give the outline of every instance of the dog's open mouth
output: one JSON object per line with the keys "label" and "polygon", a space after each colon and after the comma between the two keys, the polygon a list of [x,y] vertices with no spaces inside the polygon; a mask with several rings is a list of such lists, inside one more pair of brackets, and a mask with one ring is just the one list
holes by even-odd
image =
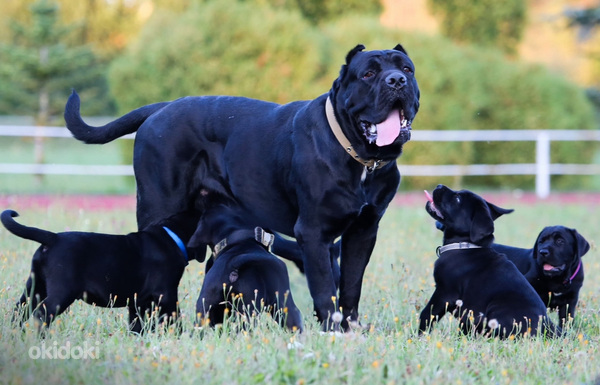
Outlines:
{"label": "dog's open mouth", "polygon": [[443,219],[444,217],[440,210],[435,206],[432,195],[426,190],[424,190],[424,192],[426,196],[428,201],[427,206],[432,213],[440,219]]}
{"label": "dog's open mouth", "polygon": [[409,132],[411,129],[412,120],[405,119],[404,110],[400,109],[401,110],[393,109],[385,120],[377,124],[366,121],[361,121],[361,125],[363,129],[363,133],[370,144],[374,143],[379,147],[392,144],[401,133],[403,131]]}
{"label": "dog's open mouth", "polygon": [[544,273],[545,274],[554,274],[561,273],[565,268],[565,264],[563,264],[559,266],[554,266],[550,264],[546,263],[542,265]]}

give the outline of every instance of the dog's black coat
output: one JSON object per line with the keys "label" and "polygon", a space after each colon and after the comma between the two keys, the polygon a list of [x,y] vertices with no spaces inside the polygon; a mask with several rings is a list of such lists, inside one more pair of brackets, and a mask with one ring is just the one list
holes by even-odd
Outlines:
{"label": "dog's black coat", "polygon": [[[506,255],[508,259],[514,263],[517,268],[526,278],[536,291],[542,300],[549,308],[558,310],[559,324],[561,328],[569,318],[574,319],[580,291],[584,280],[584,268],[581,258],[589,251],[590,246],[586,239],[575,229],[559,225],[545,227],[539,234],[532,248],[523,248],[494,243],[491,247],[498,252]],[[439,222],[435,225],[442,231],[443,226]],[[543,265],[549,265],[549,269],[545,270]]]}
{"label": "dog's black coat", "polygon": [[[512,212],[487,202],[482,198],[468,190],[454,191],[445,186],[440,185],[433,192],[432,198],[426,203],[426,210],[435,219],[444,225],[444,235],[443,244],[448,245],[463,242],[470,243],[471,247],[444,251],[440,253],[434,268],[434,276],[436,288],[430,300],[420,315],[420,331],[424,331],[447,312],[457,312],[456,316],[460,318],[464,333],[475,332],[498,336],[502,338],[512,334],[523,334],[531,327],[531,334],[547,331],[553,336],[558,330],[548,319],[545,305],[525,278],[506,257],[491,248],[494,238],[494,220],[501,215]],[[475,249],[472,245],[480,246]]]}
{"label": "dog's black coat", "polygon": [[180,214],[167,219],[161,225],[151,226],[142,231],[125,235],[115,235],[75,231],[56,233],[19,224],[12,218],[19,215],[14,211],[6,209],[0,216],[2,222],[6,229],[15,235],[41,244],[33,256],[30,276],[26,283],[26,288],[15,309],[22,313],[24,322],[33,313],[36,318],[48,325],[77,299],[102,307],[128,307],[131,331],[142,332],[143,322],[139,319],[156,306],[160,306],[159,317],[177,315],[177,288],[189,259],[196,259],[189,252],[187,257],[163,227],[169,228],[184,242],[188,241],[198,220],[198,214]]}
{"label": "dog's black coat", "polygon": [[208,317],[211,325],[222,323],[224,318],[224,312],[226,308],[250,314],[254,311],[269,309],[276,321],[292,330],[303,330],[302,316],[293,299],[286,265],[255,239],[254,227],[240,217],[239,212],[223,205],[218,205],[208,209],[203,213],[195,233],[189,242],[190,248],[199,243],[209,245],[212,249],[223,240],[227,239],[227,246],[215,256],[215,252],[207,262],[206,273],[196,307],[197,314],[204,318]]}
{"label": "dog's black coat", "polygon": [[551,309],[558,309],[559,320],[561,328],[569,318],[574,318],[580,290],[584,280],[584,270],[581,258],[589,251],[590,246],[586,239],[578,233],[576,229],[560,226],[547,226],[540,232],[535,242],[534,247],[529,249],[513,247],[494,243],[493,248],[499,252],[504,253],[513,262],[534,288],[544,303]]}
{"label": "dog's black coat", "polygon": [[[261,227],[296,238],[303,252],[303,264],[318,320],[325,321],[336,309],[331,299],[337,292],[329,251],[334,240],[342,236],[339,304],[343,309],[345,327],[347,318],[357,320],[363,275],[375,244],[379,221],[397,190],[400,177],[395,161],[410,138],[410,124],[419,108],[419,90],[414,74],[414,65],[400,44],[391,50],[367,51],[360,45],[350,51],[330,91],[310,101],[298,101],[283,105],[245,98],[224,96],[191,97],[141,107],[102,127],[95,128],[83,123],[79,113],[79,98],[74,92],[65,107],[65,118],[68,128],[76,138],[88,143],[106,143],[120,136],[137,131],[133,160],[138,191],[137,219],[140,230],[174,213],[194,209],[203,210],[211,204],[205,201],[218,194],[239,203],[245,216],[254,218]],[[328,122],[325,110],[327,97],[331,100],[337,122],[359,157],[365,160],[389,162],[365,174],[366,167],[350,156],[337,140]],[[402,111],[405,121],[401,126],[397,118],[398,134],[392,142],[380,146],[372,132],[373,124],[385,125],[393,111]]]}

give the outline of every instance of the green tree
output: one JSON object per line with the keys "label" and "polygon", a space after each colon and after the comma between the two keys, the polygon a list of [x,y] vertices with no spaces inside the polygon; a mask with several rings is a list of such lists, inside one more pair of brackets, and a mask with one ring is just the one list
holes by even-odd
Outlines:
{"label": "green tree", "polygon": [[98,96],[104,94],[103,103],[95,103],[96,111],[106,111],[107,101],[107,90],[103,75],[103,69],[88,46],[71,46],[66,43],[73,31],[72,27],[58,24],[59,9],[57,4],[48,0],[40,0],[32,4],[30,11],[32,16],[30,24],[12,23],[12,43],[0,44],[0,113],[34,115],[37,124],[44,125],[51,123],[52,116],[62,112],[66,98],[73,87],[80,89],[98,101]]}
{"label": "green tree", "polygon": [[[60,9],[57,22],[75,27],[69,36],[68,43],[80,45],[93,44],[92,48],[95,54],[104,60],[113,58],[121,52],[128,43],[132,36],[136,35],[149,15],[155,8],[152,1],[146,0],[53,0]],[[33,16],[29,8],[39,0],[2,0],[2,12],[0,12],[0,42],[7,43],[12,43],[14,34],[11,24],[16,23],[24,25],[31,25]]]}
{"label": "green tree", "polygon": [[588,96],[595,105],[598,112],[600,115],[600,49],[597,48],[600,41],[600,34],[596,33],[600,28],[600,6],[581,9],[568,9],[563,13],[569,22],[569,26],[578,29],[578,36],[580,40],[594,40],[592,46],[595,47],[590,54],[594,60],[595,68],[596,81],[594,86],[587,89]]}
{"label": "green tree", "polygon": [[527,2],[522,0],[507,0],[503,1],[491,0],[480,0],[476,1],[466,0],[427,0],[432,13],[440,17],[442,33],[448,37],[459,42],[465,42],[485,46],[492,46],[497,47],[510,54],[514,54],[522,36],[526,21]]}
{"label": "green tree", "polygon": [[[13,114],[33,115],[37,125],[43,126],[51,124],[52,116],[62,112],[65,101],[72,86],[80,89],[97,101],[103,100],[107,103],[107,97],[101,98],[98,94],[107,94],[102,70],[90,49],[84,46],[71,47],[64,43],[72,28],[58,24],[58,5],[47,0],[40,0],[31,5],[31,23],[25,24],[13,23],[12,28],[14,34],[12,43],[0,45],[0,113]],[[36,163],[43,163],[43,138],[37,137],[34,142],[34,155]],[[99,103],[92,104],[104,111]],[[37,181],[41,181],[40,175]]]}
{"label": "green tree", "polygon": [[332,78],[327,78],[326,83],[320,83],[325,79],[323,59],[327,54],[320,37],[297,12],[231,0],[216,0],[195,4],[184,13],[162,11],[153,15],[142,31],[138,39],[129,46],[123,56],[114,61],[109,72],[111,90],[117,99],[121,112],[141,105],[188,95],[209,94],[239,95],[280,102],[286,102],[298,98],[312,98],[316,96],[314,89],[321,84],[320,92],[325,92],[330,86]]}
{"label": "green tree", "polygon": [[250,2],[261,3],[267,3],[275,7],[290,9],[296,9],[300,11],[304,18],[313,24],[317,24],[325,22],[352,14],[367,15],[378,15],[382,12],[383,8],[380,0],[329,0],[325,1],[321,0],[246,0]]}

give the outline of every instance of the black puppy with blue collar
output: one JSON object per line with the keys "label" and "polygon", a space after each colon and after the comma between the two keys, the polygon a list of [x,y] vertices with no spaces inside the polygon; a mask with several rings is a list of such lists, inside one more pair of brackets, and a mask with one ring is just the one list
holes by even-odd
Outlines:
{"label": "black puppy with blue collar", "polygon": [[426,210],[430,216],[442,224],[444,233],[443,245],[437,249],[438,258],[434,267],[435,291],[420,315],[420,332],[425,332],[438,320],[449,312],[459,319],[461,328],[466,333],[474,333],[505,338],[511,335],[546,333],[552,336],[559,335],[562,331],[548,319],[546,307],[534,289],[511,261],[506,256],[494,250],[492,246],[494,239],[494,220],[502,215],[514,211],[495,206],[469,190],[456,191],[439,184],[432,194],[426,193],[428,199]]}
{"label": "black puppy with blue collar", "polygon": [[155,226],[149,226],[145,230],[125,235],[116,235],[73,231],[57,233],[19,224],[12,218],[19,216],[15,211],[5,210],[0,216],[1,221],[8,231],[18,236],[41,244],[33,256],[30,274],[26,284],[26,288],[15,309],[23,322],[32,315],[47,326],[77,299],[102,307],[128,307],[131,331],[139,332],[143,331],[143,318],[157,306],[162,321],[166,317],[176,317],[178,310],[177,288],[189,259],[195,259],[195,254],[189,254],[185,246],[192,234],[199,217],[195,212],[176,215]]}

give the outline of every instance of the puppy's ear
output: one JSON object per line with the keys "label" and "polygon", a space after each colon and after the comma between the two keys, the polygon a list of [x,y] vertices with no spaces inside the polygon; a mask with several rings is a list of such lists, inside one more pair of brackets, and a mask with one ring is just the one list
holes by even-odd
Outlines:
{"label": "puppy's ear", "polygon": [[511,213],[515,210],[513,209],[505,209],[495,205],[486,201],[487,204],[491,214],[492,220],[495,220],[502,215]]}
{"label": "puppy's ear", "polygon": [[354,56],[358,53],[365,49],[365,46],[361,44],[359,44],[348,53],[346,57],[346,64],[349,64]]}
{"label": "puppy's ear", "polygon": [[572,234],[574,237],[576,242],[575,243],[576,253],[580,258],[584,255],[589,251],[590,247],[590,246],[586,239],[578,233],[576,229],[569,229],[569,230]]}
{"label": "puppy's ear", "polygon": [[408,57],[408,54],[406,50],[405,50],[401,44],[398,44],[392,49],[395,50],[399,51],[407,55]]}
{"label": "puppy's ear", "polygon": [[487,210],[483,205],[476,209],[471,225],[470,232],[470,241],[481,246],[483,242],[484,244],[493,242],[494,223],[491,214],[491,210]]}
{"label": "puppy's ear", "polygon": [[188,242],[186,246],[189,252],[193,253],[196,260],[202,262],[206,259],[206,255],[207,245],[209,241],[203,225],[201,220],[194,233]]}

